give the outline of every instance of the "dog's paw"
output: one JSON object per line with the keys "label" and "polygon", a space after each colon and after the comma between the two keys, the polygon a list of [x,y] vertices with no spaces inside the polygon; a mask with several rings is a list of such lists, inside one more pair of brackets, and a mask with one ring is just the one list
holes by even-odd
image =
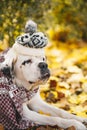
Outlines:
{"label": "dog's paw", "polygon": [[57,126],[62,127],[60,128],[66,129],[72,126],[75,127],[75,130],[87,130],[86,126],[82,123],[79,121],[72,119],[67,120],[69,119],[62,119],[59,121],[60,120],[55,120],[58,121],[57,124]]}
{"label": "dog's paw", "polygon": [[73,120],[72,122],[71,120],[72,127],[73,125],[76,129],[77,130],[87,130],[86,126],[80,122],[79,121]]}
{"label": "dog's paw", "polygon": [[83,121],[85,123],[87,123],[87,118],[84,118]]}
{"label": "dog's paw", "polygon": [[87,118],[85,118],[76,116],[72,119],[74,119],[78,121],[83,123],[87,123]]}
{"label": "dog's paw", "polygon": [[83,118],[82,117],[78,118],[78,122],[79,121],[83,123],[87,123],[87,118]]}
{"label": "dog's paw", "polygon": [[86,117],[83,121],[83,123],[87,128],[87,119]]}

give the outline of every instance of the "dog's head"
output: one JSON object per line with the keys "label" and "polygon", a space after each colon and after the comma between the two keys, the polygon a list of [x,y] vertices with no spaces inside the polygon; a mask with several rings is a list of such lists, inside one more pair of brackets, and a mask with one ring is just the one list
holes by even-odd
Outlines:
{"label": "dog's head", "polygon": [[[11,62],[9,61],[10,64],[5,63],[7,62],[7,60],[5,60],[6,62],[4,62],[4,65],[2,69],[3,73],[10,78],[16,79],[15,80],[18,85],[18,86],[22,86],[20,85],[24,86],[29,89],[31,89],[27,87],[31,87],[36,85],[41,84],[48,80],[48,79],[50,76],[50,72],[48,68],[48,66],[46,62],[46,58],[45,55],[37,56],[32,55],[30,56],[26,55],[18,54],[16,60],[14,60]],[[11,58],[9,57],[7,58],[6,59],[7,59]]]}
{"label": "dog's head", "polygon": [[24,83],[24,82],[27,84],[24,84],[29,86],[30,84],[31,86],[36,84],[37,82],[37,84],[42,83],[48,79],[50,75],[50,72],[48,68],[48,65],[47,65],[45,56],[41,57],[33,56],[27,56],[19,55],[17,60],[14,66],[14,70],[17,81],[18,81],[18,80]]}
{"label": "dog's head", "polygon": [[46,37],[43,33],[39,32],[36,32],[31,35],[27,34],[25,34],[23,35],[18,37],[16,40],[16,42],[13,46],[8,52],[5,58],[5,62],[3,64],[4,67],[2,69],[3,73],[10,78],[14,78],[19,87],[21,85],[29,89],[33,86],[44,83],[44,81],[48,81],[47,80],[50,76],[50,72],[48,68],[48,66],[46,62],[46,59],[44,51],[44,45],[45,47],[47,43],[47,39]]}

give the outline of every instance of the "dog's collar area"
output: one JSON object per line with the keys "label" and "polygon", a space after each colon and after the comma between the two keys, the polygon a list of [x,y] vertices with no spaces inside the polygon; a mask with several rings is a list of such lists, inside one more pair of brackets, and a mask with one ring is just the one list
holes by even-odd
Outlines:
{"label": "dog's collar area", "polygon": [[28,91],[36,91],[38,88],[39,90],[39,88],[38,84],[37,86],[35,82],[29,81],[29,85],[30,83]]}
{"label": "dog's collar area", "polygon": [[[9,80],[6,76],[3,75],[3,72],[1,76],[3,77],[0,77],[1,83],[2,81],[3,88],[0,88],[0,93],[3,94],[9,93],[11,98],[12,98],[17,95],[18,95],[20,91],[22,95],[22,92],[24,92],[28,93],[28,98],[31,99],[34,94],[37,93],[37,92],[39,88],[38,86],[34,87],[30,87],[32,88],[30,89],[29,90],[24,87],[25,86],[20,86],[20,87],[16,84],[13,83],[12,79]],[[6,87],[6,88],[5,89],[5,87]]]}

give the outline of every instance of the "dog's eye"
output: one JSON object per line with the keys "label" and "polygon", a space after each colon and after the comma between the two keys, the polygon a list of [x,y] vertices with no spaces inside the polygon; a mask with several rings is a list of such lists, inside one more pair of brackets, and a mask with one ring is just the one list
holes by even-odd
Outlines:
{"label": "dog's eye", "polygon": [[43,61],[45,61],[45,58],[43,58]]}
{"label": "dog's eye", "polygon": [[26,61],[28,62],[26,63],[32,63],[32,60],[30,59]]}
{"label": "dog's eye", "polygon": [[22,62],[22,65],[29,64],[27,63],[32,63],[32,60],[30,59],[27,60]]}
{"label": "dog's eye", "polygon": [[43,61],[46,61],[47,59],[47,57],[43,57]]}

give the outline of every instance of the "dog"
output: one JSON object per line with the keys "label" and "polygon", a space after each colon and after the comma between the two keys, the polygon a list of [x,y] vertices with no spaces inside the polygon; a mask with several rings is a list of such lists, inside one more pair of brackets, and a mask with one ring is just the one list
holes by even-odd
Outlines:
{"label": "dog", "polygon": [[[3,116],[7,117],[9,115],[5,115],[8,113],[1,113],[2,109],[2,104],[0,104],[0,117],[0,123],[2,123],[6,129],[14,130],[26,128],[36,125],[47,125],[54,126],[56,125],[60,127],[65,129],[71,126],[74,126],[76,130],[87,130],[87,129],[83,123],[83,122],[87,122],[87,118],[78,117],[78,116],[69,113],[59,108],[53,106],[43,101],[41,97],[40,96],[39,86],[40,84],[44,84],[49,79],[50,75],[50,71],[48,67],[44,51],[44,47],[47,45],[47,41],[46,36],[42,33],[38,33],[36,30],[36,24],[33,23],[35,22],[29,22],[28,25],[31,25],[31,27],[27,33],[23,35],[18,37],[16,40],[16,42],[11,49],[6,52],[5,57],[5,58],[1,64],[1,74],[2,72],[1,78],[5,76],[4,83],[6,86],[5,81],[9,87],[10,85],[9,94],[5,88],[1,89],[0,95],[2,96],[4,92],[4,101],[8,95],[12,103],[9,108],[9,110],[11,106],[14,108],[14,116],[20,116],[20,120],[17,119],[18,117],[15,118],[16,122],[19,123],[21,119],[26,122],[30,122],[32,125],[29,126],[29,124],[25,127],[19,127],[16,125],[14,126],[15,122],[10,115],[11,119],[7,118],[10,120],[10,126],[9,126],[5,123],[3,123]],[[21,102],[20,104],[20,99],[18,99],[20,105],[21,104],[21,112],[19,115],[20,107],[18,110],[17,108],[17,104],[15,105],[15,101],[13,100],[15,96],[20,98],[19,94],[21,90],[22,87],[25,90],[29,93],[31,92],[30,98],[27,98],[26,93],[23,93],[21,96],[22,104]],[[50,114],[50,116],[46,115],[43,115],[39,113],[40,109],[43,113]],[[32,25],[35,30],[34,31],[34,32],[30,30],[32,30]],[[7,103],[3,105],[9,105],[7,101]],[[14,104],[13,106],[12,106],[13,102]],[[2,84],[1,82],[0,87]],[[28,26],[27,29],[28,31]],[[29,33],[32,32],[34,33]]]}

